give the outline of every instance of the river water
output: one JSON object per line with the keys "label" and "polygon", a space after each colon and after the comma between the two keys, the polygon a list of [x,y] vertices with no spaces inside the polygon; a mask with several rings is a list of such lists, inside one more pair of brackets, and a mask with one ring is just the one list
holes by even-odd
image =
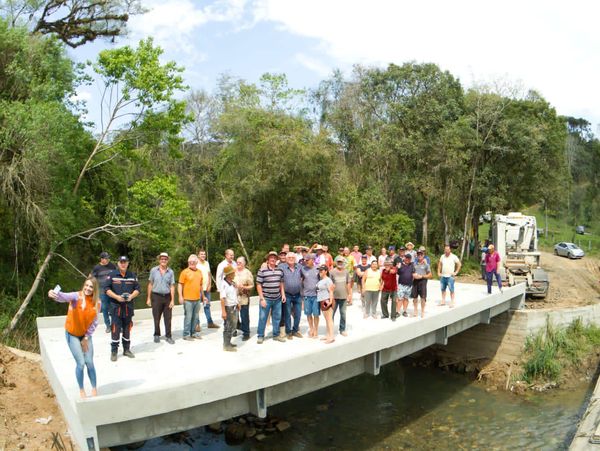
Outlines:
{"label": "river water", "polygon": [[592,387],[592,382],[583,382],[574,390],[558,390],[526,396],[518,396],[505,392],[487,392],[482,385],[470,381],[464,376],[429,368],[413,367],[409,359],[384,366],[379,376],[363,375],[282,404],[269,408],[269,413],[290,422],[292,427],[282,433],[275,434],[260,443],[252,439],[239,446],[228,446],[222,435],[215,435],[200,428],[189,431],[190,445],[173,443],[162,438],[147,441],[141,449],[156,451],[253,449],[262,450],[312,450],[317,449],[340,450],[389,449],[468,449],[505,450],[541,449],[545,450],[566,449],[576,430],[578,418],[582,413],[582,406]]}

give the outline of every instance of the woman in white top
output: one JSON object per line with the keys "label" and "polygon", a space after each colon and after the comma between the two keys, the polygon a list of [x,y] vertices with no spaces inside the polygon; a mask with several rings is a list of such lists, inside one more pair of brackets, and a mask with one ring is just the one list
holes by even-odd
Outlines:
{"label": "woman in white top", "polygon": [[327,336],[321,339],[327,344],[334,342],[333,309],[335,301],[334,298],[334,290],[335,286],[333,282],[329,277],[328,273],[328,269],[326,265],[322,265],[318,268],[320,280],[317,284],[317,300],[320,304],[321,311],[322,311],[326,321]]}

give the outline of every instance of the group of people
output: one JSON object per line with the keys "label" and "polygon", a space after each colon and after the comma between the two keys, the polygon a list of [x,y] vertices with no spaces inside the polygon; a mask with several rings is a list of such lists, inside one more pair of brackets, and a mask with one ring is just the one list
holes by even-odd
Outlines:
{"label": "group of people", "polygon": [[[223,326],[223,349],[231,353],[237,350],[232,338],[241,330],[242,341],[250,340],[250,296],[255,288],[259,301],[257,344],[264,343],[266,326],[271,320],[273,340],[279,342],[304,337],[299,328],[302,312],[307,317],[309,338],[317,339],[321,311],[326,322],[326,335],[320,339],[328,344],[334,342],[334,317],[339,310],[339,334],[346,337],[346,308],[352,304],[355,286],[361,296],[364,318],[380,318],[376,309],[381,305],[381,318],[389,318],[394,321],[401,316],[408,316],[409,298],[413,299],[412,317],[424,317],[427,298],[427,281],[432,278],[431,263],[424,247],[417,248],[410,242],[396,250],[396,246],[381,249],[380,257],[374,257],[372,246],[367,246],[362,254],[358,246],[341,248],[334,259],[325,245],[297,246],[291,251],[289,245],[283,245],[281,251],[268,253],[255,278],[246,267],[246,259],[242,256],[235,259],[234,251],[228,248],[217,268],[214,280],[219,294]],[[101,252],[99,264],[93,267],[80,292],[64,293],[58,286],[47,294],[52,300],[69,304],[65,327],[67,342],[76,362],[76,374],[81,396],[85,397],[83,374],[86,367],[92,387],[92,396],[97,394],[93,354],[92,336],[98,324],[97,312],[102,311],[107,333],[111,333],[111,361],[116,361],[120,342],[125,357],[134,358],[131,348],[131,333],[135,299],[142,293],[136,274],[130,271],[128,256],[119,256],[116,266],[111,263],[109,253]],[[176,277],[166,252],[160,253],[157,264],[149,272],[146,303],[151,308],[154,322],[154,342],[160,343],[162,319],[167,344],[174,344],[171,323],[176,294],[184,309],[183,340],[190,341],[202,339],[199,315],[202,308],[209,328],[220,328],[212,319],[210,307],[212,280],[211,268],[205,251],[201,249],[187,258],[187,267]],[[446,305],[446,291],[450,292],[450,308],[455,305],[455,278],[461,268],[461,262],[447,244],[437,266],[442,296],[441,305]],[[492,278],[497,272],[499,256],[490,245],[486,265],[489,293]]]}

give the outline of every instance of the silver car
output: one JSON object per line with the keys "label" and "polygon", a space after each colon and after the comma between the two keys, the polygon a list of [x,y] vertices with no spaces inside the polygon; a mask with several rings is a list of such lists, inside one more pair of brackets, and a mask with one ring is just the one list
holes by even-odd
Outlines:
{"label": "silver car", "polygon": [[584,257],[585,254],[583,250],[573,243],[565,242],[560,242],[554,246],[554,251],[555,255],[560,256],[565,256],[571,259],[580,258]]}

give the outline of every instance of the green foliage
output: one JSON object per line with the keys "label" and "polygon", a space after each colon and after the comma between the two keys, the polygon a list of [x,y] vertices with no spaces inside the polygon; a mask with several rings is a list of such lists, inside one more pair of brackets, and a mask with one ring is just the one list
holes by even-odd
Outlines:
{"label": "green foliage", "polygon": [[143,224],[143,227],[132,229],[122,235],[137,263],[142,263],[157,255],[162,251],[169,250],[177,256],[179,249],[176,243],[182,243],[193,225],[193,214],[188,201],[178,190],[176,178],[172,176],[156,176],[150,179],[137,180],[128,190],[128,201],[122,216],[125,220]]}
{"label": "green foliage", "polygon": [[577,318],[567,328],[558,329],[548,320],[545,328],[527,338],[524,351],[524,369],[523,377],[529,384],[543,380],[556,381],[561,377],[562,370],[567,367],[579,365],[588,354],[600,346],[600,328],[594,324],[584,325],[581,318]]}

